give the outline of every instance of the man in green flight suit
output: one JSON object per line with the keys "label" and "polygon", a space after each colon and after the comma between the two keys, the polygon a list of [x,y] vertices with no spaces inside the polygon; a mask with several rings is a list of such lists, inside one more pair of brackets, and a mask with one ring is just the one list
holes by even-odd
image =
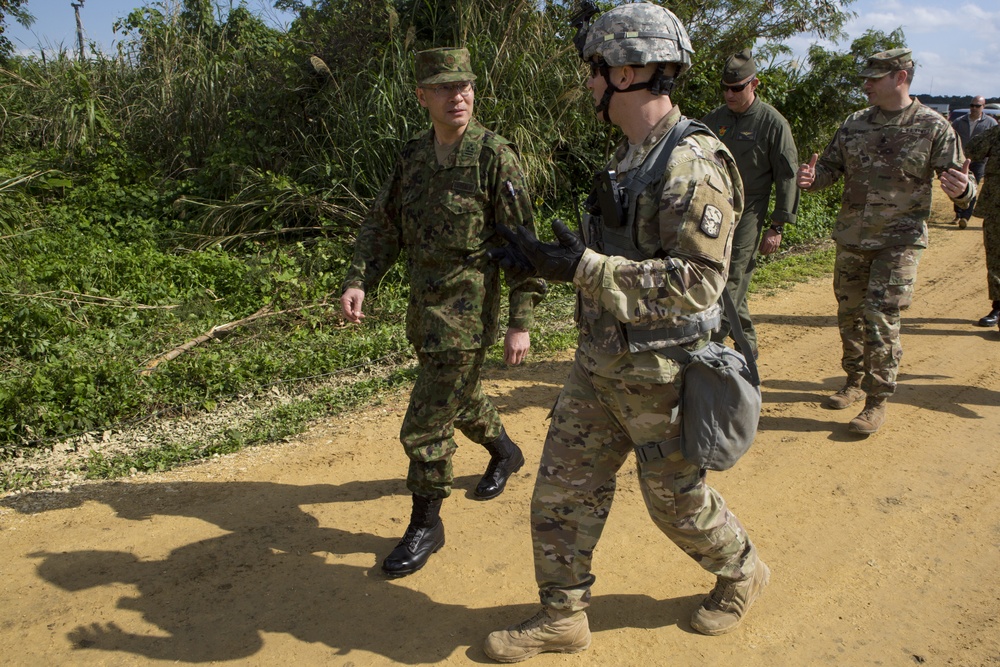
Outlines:
{"label": "man in green flight suit", "polygon": [[604,13],[587,29],[588,14],[578,25],[577,45],[591,72],[586,84],[594,99],[596,112],[626,135],[597,181],[604,192],[641,184],[634,198],[605,199],[584,218],[582,239],[557,220],[553,225],[558,243],[541,243],[525,228],[504,235],[512,245],[489,253],[504,266],[526,265],[548,280],[572,282],[577,290],[578,346],[571,371],[552,411],[531,503],[531,533],[541,610],[530,619],[489,634],[483,651],[499,662],[519,662],[543,652],[575,653],[587,649],[591,641],[587,612],[595,579],[591,564],[615,497],[617,473],[635,451],[639,485],[650,517],[659,530],[699,566],[715,576],[715,587],[691,615],[691,627],[701,634],[718,635],[735,630],[768,582],[770,573],[744,527],[716,490],[706,483],[706,470],[685,460],[680,450],[679,398],[686,353],[704,348],[720,320],[720,305],[734,229],[744,202],[736,162],[722,143],[703,125],[692,126],[670,99],[675,78],[690,69],[693,50],[685,28],[671,11],[651,3],[628,3]]}
{"label": "man in green flight suit", "polygon": [[[455,451],[454,428],[489,451],[491,460],[473,495],[482,500],[501,494],[508,480],[525,462],[521,451],[506,434],[497,411],[483,391],[480,378],[487,348],[499,338],[500,270],[485,258],[486,251],[502,243],[496,225],[533,227],[533,214],[516,153],[507,140],[481,126],[473,117],[475,78],[467,49],[441,48],[416,53],[417,102],[429,111],[432,128],[406,144],[358,234],[353,260],[344,282],[341,304],[346,319],[360,324],[364,297],[405,250],[410,286],[405,332],[417,353],[419,369],[399,436],[410,462],[407,485],[413,496],[410,522],[401,541],[381,564],[388,576],[404,576],[419,570],[444,543],[444,528],[439,515],[443,498],[450,496],[453,480],[452,457]],[[519,365],[529,349],[534,307],[547,290],[543,279],[509,275],[509,320],[504,342],[504,361]]]}
{"label": "man in green flight suit", "polygon": [[[785,225],[795,223],[799,201],[799,191],[795,181],[798,157],[790,126],[787,121],[775,108],[761,100],[756,91],[759,84],[756,65],[749,48],[728,57],[723,71],[722,86],[725,103],[708,114],[703,121],[723,142],[735,158],[743,183],[746,200],[744,209],[734,236],[727,288],[736,306],[742,329],[752,350],[740,350],[745,355],[758,356],[757,336],[748,308],[747,291],[755,269],[758,251],[765,255],[778,251]],[[723,313],[723,324],[712,340],[722,343],[730,332],[730,324]],[[764,228],[772,187],[775,191],[775,204],[769,228]]]}

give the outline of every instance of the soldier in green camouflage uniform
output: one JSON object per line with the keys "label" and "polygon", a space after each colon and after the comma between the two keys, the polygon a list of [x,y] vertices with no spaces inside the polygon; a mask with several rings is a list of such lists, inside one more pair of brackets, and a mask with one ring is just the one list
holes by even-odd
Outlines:
{"label": "soldier in green camouflage uniform", "polygon": [[[702,128],[682,140],[637,198],[634,216],[624,226],[608,223],[608,212],[584,218],[584,242],[560,222],[553,224],[558,244],[541,244],[523,230],[510,240],[515,247],[509,254],[491,253],[502,261],[517,264],[521,255],[545,279],[571,281],[577,287],[579,340],[573,367],[553,410],[531,504],[531,524],[536,578],[543,607],[532,619],[490,634],[484,648],[488,656],[502,662],[521,661],[544,651],[574,653],[588,648],[591,636],[585,611],[591,602],[592,558],[612,506],[618,471],[636,449],[638,478],[647,510],[655,525],[693,560],[718,578],[715,589],[691,617],[693,629],[712,636],[733,630],[768,581],[769,573],[744,528],[717,491],[706,484],[706,471],[686,461],[679,450],[679,398],[682,366],[671,350],[703,348],[720,320],[719,298],[725,285],[733,232],[744,201],[735,160],[719,140]],[[671,12],[657,5],[637,3],[620,6],[602,15],[587,32],[582,54],[592,67],[588,83],[600,113],[627,133],[607,167],[622,182],[637,172],[683,117],[669,98],[675,76],[689,69],[691,46],[683,26]]]}
{"label": "soldier in green camouflage uniform", "polygon": [[986,132],[975,136],[968,146],[967,157],[974,161],[986,160],[983,179],[985,183],[978,197],[976,212],[983,217],[983,229],[987,271],[988,295],[992,302],[991,312],[977,322],[982,326],[1000,325],[1000,126],[996,126]]}
{"label": "soldier in green camouflage uniform", "polygon": [[873,55],[860,75],[865,79],[864,88],[873,106],[848,116],[817,162],[817,155],[798,169],[798,186],[814,190],[827,187],[843,175],[845,186],[842,203],[833,234],[837,247],[833,287],[838,301],[838,321],[843,347],[842,365],[848,376],[845,386],[823,403],[831,409],[843,409],[866,398],[864,410],[850,423],[851,431],[865,435],[876,432],[885,421],[887,399],[894,393],[902,349],[900,339],[900,312],[911,304],[919,259],[928,239],[926,222],[930,214],[932,182],[938,173],[943,191],[954,201],[965,207],[975,194],[975,182],[968,178],[968,167],[956,134],[945,118],[908,95],[914,66],[909,49],[895,49]]}
{"label": "soldier in green camouflage uniform", "polygon": [[[439,514],[442,499],[451,494],[456,425],[471,441],[483,444],[492,457],[474,495],[485,500],[501,494],[509,477],[525,463],[520,449],[507,436],[498,413],[481,388],[480,375],[487,348],[498,339],[501,288],[499,268],[484,259],[486,251],[502,242],[496,231],[496,225],[532,226],[532,210],[514,148],[505,140],[473,120],[474,80],[468,50],[447,48],[417,53],[418,102],[429,110],[433,128],[407,143],[359,232],[353,261],[345,280],[341,301],[345,317],[357,324],[364,316],[361,309],[366,290],[375,285],[405,250],[410,286],[405,333],[416,350],[420,369],[399,436],[410,460],[407,486],[414,496],[411,520],[403,539],[381,565],[389,576],[403,576],[419,570],[444,543],[444,529]],[[509,321],[505,339],[505,361],[519,364],[528,350],[534,306],[546,290],[541,278],[509,280]]]}
{"label": "soldier in green camouflage uniform", "polygon": [[[743,182],[746,202],[734,236],[727,288],[737,308],[740,323],[751,349],[740,352],[757,357],[757,335],[749,312],[747,294],[755,269],[758,252],[767,256],[779,249],[785,224],[795,224],[799,200],[799,191],[795,182],[798,157],[790,126],[787,121],[775,108],[761,100],[756,91],[759,81],[756,75],[757,70],[750,49],[745,49],[728,58],[724,67],[722,85],[725,102],[707,115],[703,121],[722,141],[734,156]],[[722,326],[712,339],[722,343],[730,333],[730,324],[723,313]],[[765,229],[772,188],[775,192],[775,205],[770,217],[770,225]]]}

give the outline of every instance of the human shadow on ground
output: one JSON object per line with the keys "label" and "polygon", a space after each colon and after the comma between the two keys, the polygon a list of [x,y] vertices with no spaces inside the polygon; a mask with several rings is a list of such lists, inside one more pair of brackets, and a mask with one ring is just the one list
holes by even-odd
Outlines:
{"label": "human shadow on ground", "polygon": [[[940,383],[949,376],[933,375],[921,375],[902,373],[897,377],[898,383],[896,392],[890,400],[890,404],[907,404],[924,409],[950,414],[963,419],[983,419],[982,415],[970,406],[1000,407],[1000,392],[976,386]],[[759,430],[782,430],[794,432],[810,432],[830,430],[832,440],[851,441],[866,437],[847,431],[847,423],[864,406],[860,403],[845,410],[821,409],[831,417],[827,420],[763,414],[759,424]],[[819,408],[825,398],[843,386],[844,377],[840,375],[815,381],[786,380],[776,379],[762,381],[762,396],[764,405],[784,403],[815,403]],[[934,384],[917,384],[922,381],[933,381]]]}
{"label": "human shadow on ground", "polygon": [[[138,521],[162,514],[198,518],[227,530],[225,534],[184,544],[160,559],[143,560],[123,549],[100,549],[32,553],[40,578],[68,592],[127,584],[130,592],[116,599],[114,607],[138,613],[154,630],[136,631],[108,621],[109,610],[93,609],[93,621],[83,623],[65,635],[72,648],[130,653],[148,659],[199,662],[231,660],[252,656],[263,647],[264,633],[285,633],[301,641],[328,645],[339,657],[364,650],[403,664],[436,663],[465,646],[471,658],[485,662],[480,645],[488,632],[531,616],[538,603],[485,609],[439,602],[411,588],[411,579],[389,580],[376,568],[375,555],[385,553],[398,540],[340,528],[324,527],[301,507],[328,502],[362,501],[384,495],[386,488],[396,491],[396,480],[332,485],[297,486],[259,482],[116,484],[114,491],[89,493],[87,499],[108,503],[122,520]],[[680,622],[699,602],[693,597],[657,600],[645,595],[608,595],[599,597],[602,614],[594,619],[596,631],[625,627],[662,627]],[[346,554],[372,554],[371,567]],[[433,567],[412,577],[435,577]],[[492,574],[469,572],[487,581]]]}

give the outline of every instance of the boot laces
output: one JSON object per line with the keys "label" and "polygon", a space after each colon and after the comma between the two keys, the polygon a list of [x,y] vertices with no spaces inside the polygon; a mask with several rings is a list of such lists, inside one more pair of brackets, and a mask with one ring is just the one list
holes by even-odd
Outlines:
{"label": "boot laces", "polygon": [[420,539],[423,528],[410,524],[401,540],[401,544],[404,544],[409,551],[415,551],[415,548]]}
{"label": "boot laces", "polygon": [[516,632],[521,633],[534,628],[543,626],[548,619],[548,615],[545,609],[543,608],[533,616],[517,625]]}
{"label": "boot laces", "polygon": [[735,580],[727,580],[719,578],[704,607],[723,610],[735,599],[737,591],[737,587],[740,582]]}

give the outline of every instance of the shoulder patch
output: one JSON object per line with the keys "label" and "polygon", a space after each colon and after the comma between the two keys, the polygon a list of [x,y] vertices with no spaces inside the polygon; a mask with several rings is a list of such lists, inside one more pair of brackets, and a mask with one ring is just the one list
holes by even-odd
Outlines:
{"label": "shoulder patch", "polygon": [[707,204],[704,209],[700,224],[701,231],[711,238],[718,238],[722,227],[723,215],[722,211],[714,205]]}

